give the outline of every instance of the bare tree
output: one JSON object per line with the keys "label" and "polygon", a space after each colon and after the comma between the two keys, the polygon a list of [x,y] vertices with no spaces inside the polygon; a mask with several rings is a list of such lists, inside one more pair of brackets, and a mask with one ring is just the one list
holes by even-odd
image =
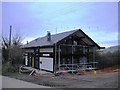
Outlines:
{"label": "bare tree", "polygon": [[[9,63],[10,68],[11,66],[15,67],[15,65],[21,64],[23,61],[23,49],[19,48],[22,46],[22,43],[21,43],[23,39],[21,35],[17,33],[16,35],[11,38],[11,34],[10,37],[9,38],[5,37],[2,37],[2,54],[3,52],[2,56],[3,60],[2,59],[3,63]],[[9,32],[11,33],[11,31]]]}

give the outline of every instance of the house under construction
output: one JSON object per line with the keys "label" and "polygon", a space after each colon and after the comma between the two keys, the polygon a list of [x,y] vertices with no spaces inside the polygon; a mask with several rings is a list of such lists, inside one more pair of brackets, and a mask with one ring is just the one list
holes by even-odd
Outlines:
{"label": "house under construction", "polygon": [[69,66],[71,65],[73,70],[73,65],[81,66],[82,65],[90,64],[93,67],[91,68],[96,68],[96,64],[95,55],[96,50],[102,48],[96,43],[87,35],[80,29],[76,29],[78,30],[74,30],[57,34],[51,35],[51,34],[49,31],[45,37],[41,37],[34,40],[30,42],[25,45],[24,44],[25,54],[25,65],[31,67],[48,71],[53,72],[59,71],[60,67],[63,66],[67,65]]}

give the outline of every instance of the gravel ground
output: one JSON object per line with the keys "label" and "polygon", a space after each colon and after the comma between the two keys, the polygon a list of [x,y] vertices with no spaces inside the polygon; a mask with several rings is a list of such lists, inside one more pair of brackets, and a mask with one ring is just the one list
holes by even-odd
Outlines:
{"label": "gravel ground", "polygon": [[118,86],[118,72],[113,72],[115,73],[98,73],[95,75],[91,74],[83,75],[76,75],[72,76],[74,75],[68,76],[57,76],[51,75],[35,76],[30,76],[27,74],[18,74],[11,76],[11,77],[26,81],[41,85],[45,86],[56,87],[56,88],[58,87],[62,88],[60,87],[65,88],[117,88]]}

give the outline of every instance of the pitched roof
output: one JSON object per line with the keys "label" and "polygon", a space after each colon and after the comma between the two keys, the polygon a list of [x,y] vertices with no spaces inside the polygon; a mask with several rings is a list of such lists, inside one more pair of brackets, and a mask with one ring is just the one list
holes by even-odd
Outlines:
{"label": "pitched roof", "polygon": [[73,31],[64,32],[57,34],[51,35],[51,41],[47,41],[47,36],[41,37],[36,39],[32,41],[27,44],[24,45],[24,47],[32,47],[43,46],[47,46],[52,45],[66,37],[77,31],[78,30],[71,30]]}
{"label": "pitched roof", "polygon": [[[82,36],[86,36],[84,37],[86,38],[82,39],[90,45],[95,45],[99,48],[101,47],[96,43],[89,37],[81,30],[79,29],[74,30],[65,32],[52,35],[51,36],[51,41],[49,41],[47,40],[47,36],[41,37],[36,39],[32,41],[27,44],[26,44],[22,47],[27,48],[31,47],[44,46],[49,46],[53,45],[58,42],[65,38],[74,33],[75,33],[77,34],[75,35]],[[78,30],[80,33],[76,33]]]}

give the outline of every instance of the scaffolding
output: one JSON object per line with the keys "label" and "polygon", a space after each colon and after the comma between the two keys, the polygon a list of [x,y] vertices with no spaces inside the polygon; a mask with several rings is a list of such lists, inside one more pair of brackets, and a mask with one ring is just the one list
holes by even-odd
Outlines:
{"label": "scaffolding", "polygon": [[73,72],[81,69],[84,67],[86,70],[91,70],[96,69],[96,63],[98,62],[95,62],[95,49],[96,48],[92,47],[92,56],[93,54],[92,59],[92,60],[90,63],[88,59],[90,58],[88,58],[89,56],[89,49],[88,51],[89,47],[88,46],[78,45],[60,44],[62,45],[59,45],[57,49],[57,54],[55,54],[59,56],[55,57],[59,60],[58,61],[56,64],[59,64],[57,65],[58,67],[58,71],[60,71],[61,67],[65,67],[63,68],[69,72],[70,70],[72,74],[73,73],[75,73]]}

